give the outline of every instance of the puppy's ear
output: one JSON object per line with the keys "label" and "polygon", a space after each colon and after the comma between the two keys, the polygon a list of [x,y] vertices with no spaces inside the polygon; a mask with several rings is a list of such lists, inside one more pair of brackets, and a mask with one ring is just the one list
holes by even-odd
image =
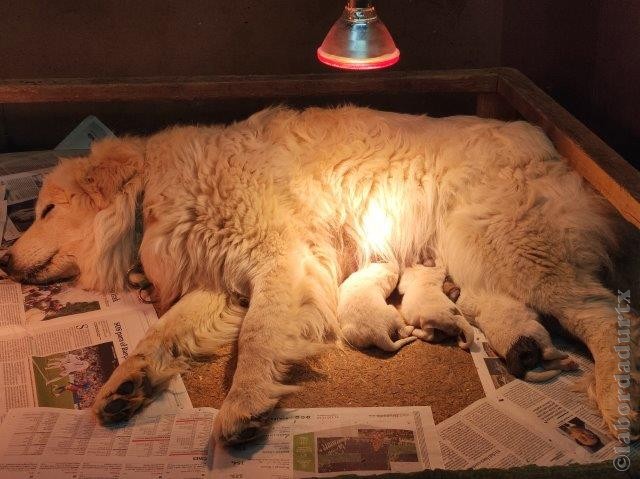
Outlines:
{"label": "puppy's ear", "polygon": [[98,209],[105,209],[117,194],[124,189],[127,183],[142,173],[144,158],[144,146],[142,140],[130,138],[126,139],[105,139],[93,145],[86,169],[78,180],[79,185],[89,196]]}

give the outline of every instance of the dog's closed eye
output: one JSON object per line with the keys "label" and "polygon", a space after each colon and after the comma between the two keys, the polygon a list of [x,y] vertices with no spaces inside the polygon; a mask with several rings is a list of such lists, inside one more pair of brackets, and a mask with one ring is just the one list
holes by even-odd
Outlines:
{"label": "dog's closed eye", "polygon": [[54,209],[55,205],[53,204],[48,204],[43,210],[41,214],[41,219],[43,219]]}

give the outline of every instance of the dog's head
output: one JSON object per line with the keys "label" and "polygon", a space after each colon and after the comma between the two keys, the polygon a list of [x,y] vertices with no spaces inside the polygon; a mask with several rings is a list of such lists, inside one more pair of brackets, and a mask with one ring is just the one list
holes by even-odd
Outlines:
{"label": "dog's head", "polygon": [[95,144],[89,157],[63,160],[46,178],[36,204],[34,224],[15,242],[3,259],[3,268],[14,280],[30,283],[42,283],[63,279],[76,278],[81,287],[104,290],[120,286],[126,270],[132,261],[136,198],[142,187],[143,152],[140,140],[128,139],[122,140],[108,139]]}

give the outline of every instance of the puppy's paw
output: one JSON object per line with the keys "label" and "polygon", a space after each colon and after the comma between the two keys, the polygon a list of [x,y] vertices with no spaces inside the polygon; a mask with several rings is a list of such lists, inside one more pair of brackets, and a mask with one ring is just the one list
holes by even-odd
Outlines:
{"label": "puppy's paw", "polygon": [[398,330],[398,336],[403,339],[412,336],[412,334],[415,329],[415,327],[411,325],[404,325],[406,326],[401,326]]}
{"label": "puppy's paw", "polygon": [[103,385],[94,402],[92,410],[102,424],[110,424],[120,422],[129,418],[144,405],[151,401],[153,391],[149,380],[145,372],[146,362],[141,356],[132,356],[119,365],[107,382]]}

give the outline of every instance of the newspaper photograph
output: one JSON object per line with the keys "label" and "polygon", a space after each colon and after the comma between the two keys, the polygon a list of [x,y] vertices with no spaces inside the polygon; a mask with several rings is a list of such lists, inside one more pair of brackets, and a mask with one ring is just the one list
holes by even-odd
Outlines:
{"label": "newspaper photograph", "polygon": [[42,285],[21,284],[5,279],[0,281],[0,327],[8,325],[24,326],[63,317],[78,317],[86,318],[97,317],[107,312],[125,312],[137,310],[152,311],[153,307],[143,302],[135,291],[103,293],[83,290],[74,286],[69,282],[58,282]]}
{"label": "newspaper photograph", "polygon": [[213,470],[216,477],[237,479],[258,477],[265,478],[285,478],[328,477],[346,474],[366,475],[393,472],[412,472],[442,467],[439,447],[430,407],[378,407],[374,408],[336,408],[276,410],[269,419],[272,423],[272,428],[265,437],[249,444],[232,448],[215,447]]}
{"label": "newspaper photograph", "polygon": [[[71,409],[90,409],[99,390],[117,366],[127,358],[146,331],[157,319],[153,309],[129,311],[125,314],[105,314],[99,317],[90,318],[60,319],[55,321],[28,326],[22,329],[14,327],[0,328],[0,415],[13,408],[38,406]],[[176,377],[168,392],[153,408],[189,408],[191,404],[181,379]]]}
{"label": "newspaper photograph", "polygon": [[66,479],[72,477],[148,478],[193,479],[212,477],[209,465],[211,456],[210,447],[211,429],[217,410],[207,408],[193,409],[157,415],[147,413],[136,416],[125,424],[106,427],[99,425],[89,412],[47,408],[31,408],[11,410],[0,428],[0,479]]}

